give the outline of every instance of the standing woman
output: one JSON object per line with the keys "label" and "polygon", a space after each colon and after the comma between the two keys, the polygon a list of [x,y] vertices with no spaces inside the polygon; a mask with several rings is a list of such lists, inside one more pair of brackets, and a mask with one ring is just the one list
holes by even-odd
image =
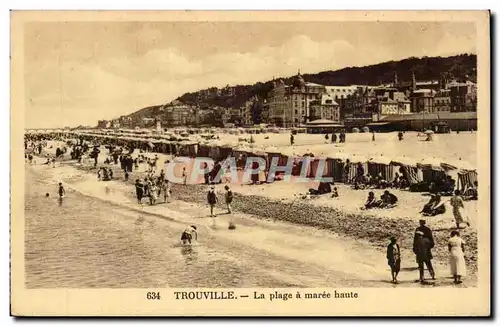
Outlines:
{"label": "standing woman", "polygon": [[462,284],[461,278],[466,276],[466,265],[464,255],[464,250],[465,242],[459,235],[458,231],[455,230],[451,232],[451,236],[448,242],[448,247],[450,254],[450,264],[451,272],[454,278],[454,284]]}
{"label": "standing woman", "polygon": [[[459,229],[461,223],[464,223],[464,219],[462,215],[461,209],[464,209],[464,205],[461,197],[460,196],[460,192],[459,190],[455,190],[454,195],[450,200],[450,204],[453,208],[453,213],[455,220],[457,229]],[[466,220],[467,226],[471,226],[468,220]]]}
{"label": "standing woman", "polygon": [[158,188],[157,186],[153,181],[150,186],[149,191],[150,205],[155,205],[158,197]]}

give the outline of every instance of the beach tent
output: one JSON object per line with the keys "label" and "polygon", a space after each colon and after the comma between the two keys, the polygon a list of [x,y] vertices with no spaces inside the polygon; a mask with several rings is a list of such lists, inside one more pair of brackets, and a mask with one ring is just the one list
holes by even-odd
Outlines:
{"label": "beach tent", "polygon": [[368,164],[368,172],[373,178],[381,174],[384,180],[391,182],[394,180],[397,169],[392,163],[392,159],[388,157],[384,156],[377,156],[369,159]]}
{"label": "beach tent", "polygon": [[467,189],[474,186],[474,182],[477,181],[477,172],[475,166],[468,162],[460,159],[448,158],[445,163],[444,161],[441,165],[447,175],[451,176],[456,182],[456,189],[462,192]]}
{"label": "beach tent", "polygon": [[446,177],[445,170],[441,167],[442,160],[438,158],[432,157],[428,157],[423,159],[417,163],[417,167],[422,173],[422,180],[427,183],[434,182],[439,182]]}
{"label": "beach tent", "polygon": [[395,166],[395,170],[394,173],[398,173],[404,177],[408,181],[410,185],[416,184],[422,181],[422,175],[421,171],[417,167],[417,160],[404,156],[392,159],[391,165]]}
{"label": "beach tent", "polygon": [[350,162],[348,170],[348,183],[353,182],[357,176],[358,172],[358,167],[360,163],[362,167],[365,175],[368,173],[368,164],[369,158],[366,157],[362,155],[353,155],[349,157]]}
{"label": "beach tent", "polygon": [[478,182],[478,176],[477,171],[473,170],[459,170],[457,174],[457,176],[458,180],[456,185],[456,189],[460,190],[462,193],[466,190],[470,188],[474,187],[474,182]]}

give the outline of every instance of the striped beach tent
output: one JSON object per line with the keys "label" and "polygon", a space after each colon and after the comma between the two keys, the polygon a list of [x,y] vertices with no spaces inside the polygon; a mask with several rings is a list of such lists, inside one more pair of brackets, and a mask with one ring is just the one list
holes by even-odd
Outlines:
{"label": "striped beach tent", "polygon": [[476,171],[468,170],[460,170],[457,175],[458,175],[457,189],[461,191],[462,194],[466,189],[468,189],[474,187],[474,182],[478,182],[478,175]]}
{"label": "striped beach tent", "polygon": [[417,167],[417,163],[415,160],[405,156],[401,156],[403,157],[393,158],[391,164],[395,166],[395,167],[399,166],[399,168],[395,168],[395,172],[393,173],[398,173],[402,175],[408,181],[410,185],[419,183],[423,180],[422,173]]}
{"label": "striped beach tent", "polygon": [[368,164],[369,158],[359,155],[354,155],[349,158],[350,162],[348,178],[348,183],[351,183],[356,179],[357,175],[357,169],[360,162],[362,167],[364,171],[365,176],[368,172]]}
{"label": "striped beach tent", "polygon": [[390,182],[394,180],[396,169],[394,165],[391,165],[392,159],[388,157],[384,156],[378,156],[370,158],[368,162],[368,172],[372,177],[376,177],[380,174],[382,175],[383,179]]}
{"label": "striped beach tent", "polygon": [[427,157],[418,162],[417,166],[422,172],[423,182],[438,182],[446,177],[445,171],[441,165],[443,161],[438,158],[432,157]]}

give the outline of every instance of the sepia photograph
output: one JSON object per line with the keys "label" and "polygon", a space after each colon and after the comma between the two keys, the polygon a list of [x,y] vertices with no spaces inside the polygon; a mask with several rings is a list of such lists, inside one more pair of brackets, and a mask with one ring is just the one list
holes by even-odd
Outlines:
{"label": "sepia photograph", "polygon": [[[218,313],[260,315],[263,308],[251,309],[252,305],[276,305],[277,315],[316,313],[321,315],[366,314],[411,315],[489,315],[490,283],[490,149],[489,12],[283,12],[281,18],[261,12],[12,12],[11,196],[13,313],[43,315],[90,314],[97,315],[143,313],[182,315],[182,308],[207,315],[217,312],[208,305],[218,305]],[[61,298],[56,291],[88,291],[84,300]],[[122,306],[117,302],[98,305],[110,292],[121,298]],[[129,296],[118,290],[132,290],[141,294]],[[385,307],[369,307],[384,299]],[[124,309],[135,300],[143,305]]]}

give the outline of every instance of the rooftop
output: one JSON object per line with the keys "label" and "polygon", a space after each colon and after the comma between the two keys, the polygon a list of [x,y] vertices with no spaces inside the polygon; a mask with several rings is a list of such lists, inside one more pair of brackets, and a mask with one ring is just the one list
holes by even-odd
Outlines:
{"label": "rooftop", "polygon": [[421,113],[401,115],[388,115],[381,119],[381,121],[397,121],[420,120],[472,120],[477,119],[477,112],[441,112],[439,113]]}

